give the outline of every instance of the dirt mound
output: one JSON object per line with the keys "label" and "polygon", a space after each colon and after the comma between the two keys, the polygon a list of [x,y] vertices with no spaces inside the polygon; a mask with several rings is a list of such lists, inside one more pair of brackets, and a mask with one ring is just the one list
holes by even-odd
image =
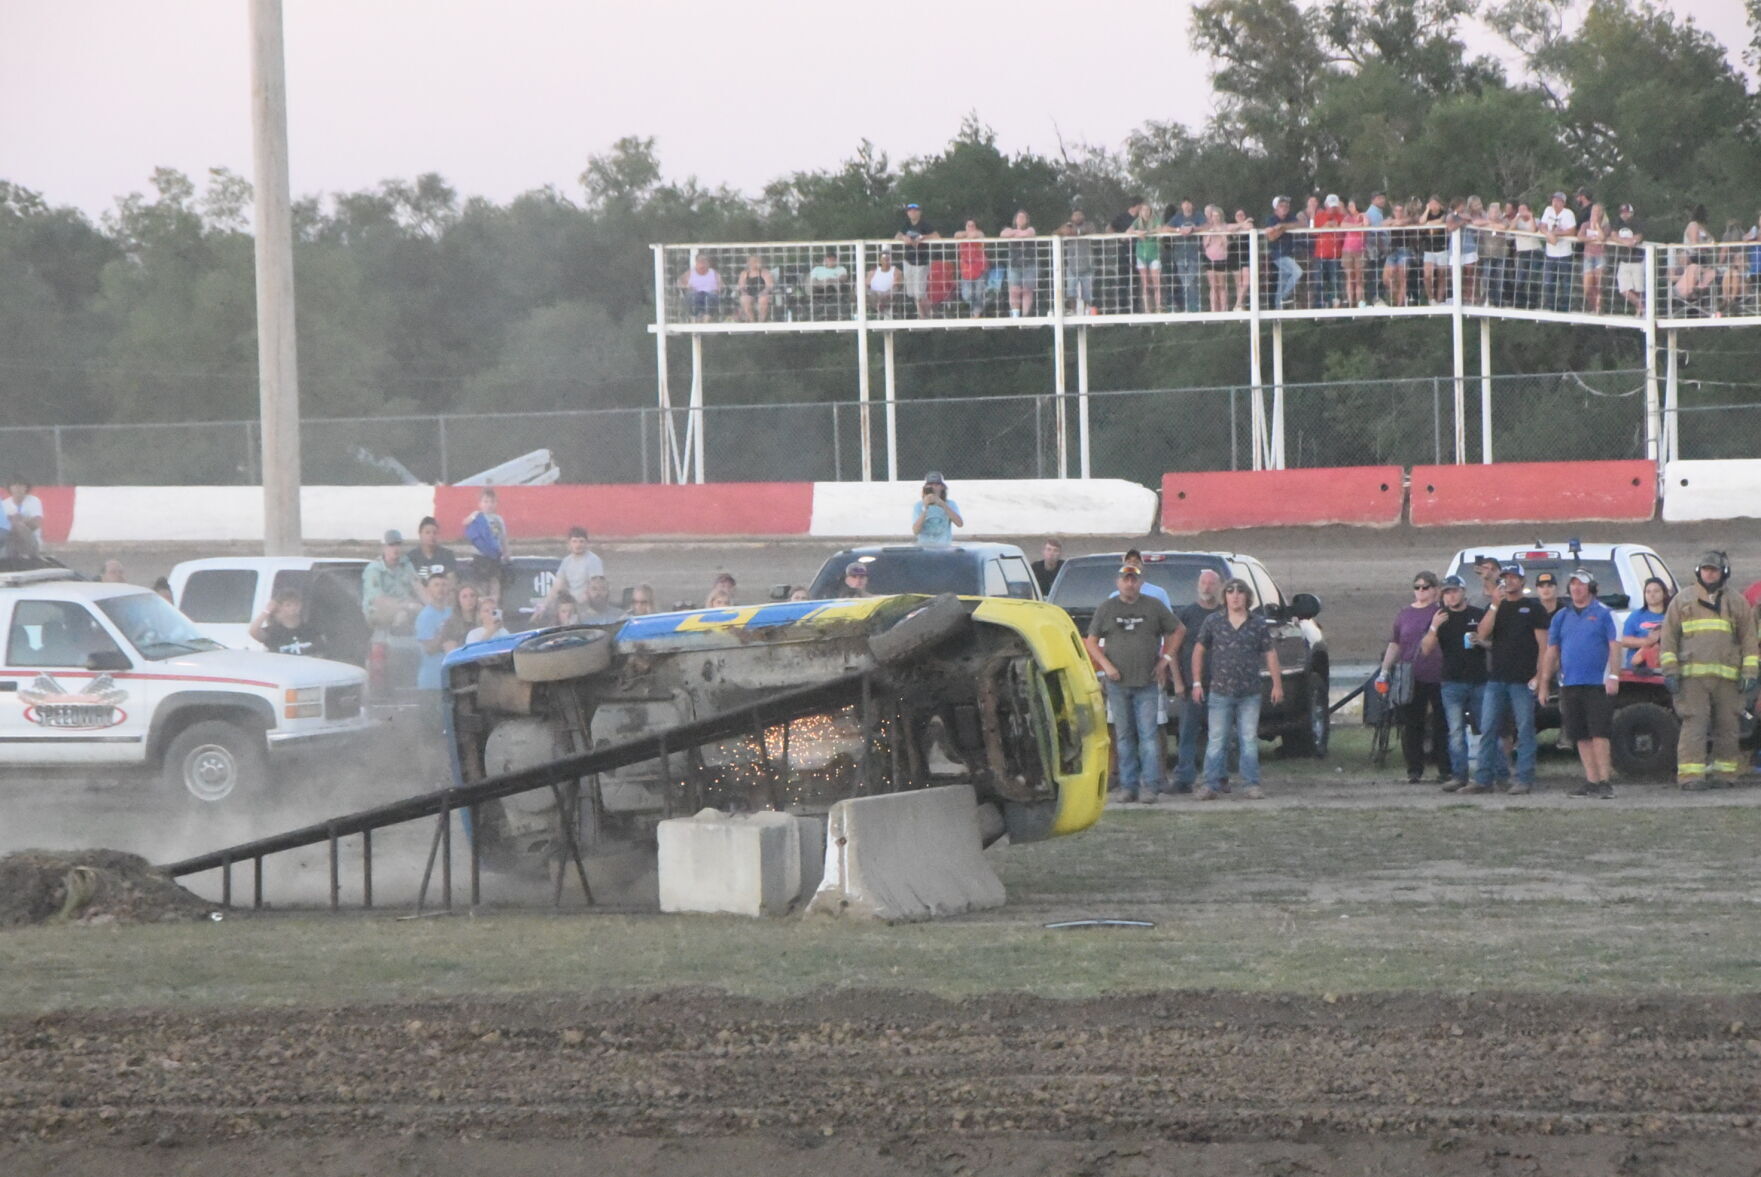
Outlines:
{"label": "dirt mound", "polygon": [[206,919],[216,906],[186,890],[139,855],[101,849],[76,851],[25,850],[0,858],[0,929],[61,922],[96,923],[149,923]]}

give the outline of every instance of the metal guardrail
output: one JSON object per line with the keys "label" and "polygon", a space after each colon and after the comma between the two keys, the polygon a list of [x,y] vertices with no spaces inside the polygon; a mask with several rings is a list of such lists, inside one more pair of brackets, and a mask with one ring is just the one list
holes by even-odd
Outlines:
{"label": "metal guardrail", "polygon": [[[431,873],[437,848],[440,854],[443,906],[452,908],[451,817],[460,810],[471,813],[473,831],[477,828],[477,807],[487,802],[543,788],[555,788],[583,777],[650,760],[667,761],[671,753],[720,739],[746,734],[870,697],[872,675],[863,671],[794,691],[781,693],[741,707],[646,735],[467,785],[451,787],[177,861],[161,868],[174,879],[220,869],[223,873],[222,903],[232,906],[232,867],[248,862],[253,865],[253,907],[263,903],[262,862],[267,855],[328,843],[331,910],[340,908],[340,838],[361,835],[364,907],[372,907],[372,831],[434,816],[440,819],[428,859]],[[470,843],[470,894],[473,905],[480,900],[480,853],[475,836]],[[425,873],[417,908],[425,899],[429,875]],[[575,864],[586,892],[585,873],[577,855]]]}

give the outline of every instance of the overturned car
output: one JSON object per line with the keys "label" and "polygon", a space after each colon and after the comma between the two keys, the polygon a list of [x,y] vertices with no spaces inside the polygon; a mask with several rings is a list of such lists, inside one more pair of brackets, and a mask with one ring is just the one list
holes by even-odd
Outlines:
{"label": "overturned car", "polygon": [[[638,738],[679,731],[681,742],[658,757],[577,781],[572,787],[523,793],[483,807],[473,833],[480,856],[490,867],[549,862],[556,869],[573,847],[652,845],[658,821],[704,808],[820,813],[842,798],[962,781],[974,784],[987,837],[1035,840],[1087,828],[1103,808],[1108,754],[1103,702],[1089,659],[1066,613],[1042,602],[945,594],[781,603],[652,615],[603,626],[577,626],[512,635],[463,647],[446,656],[447,737],[457,783],[465,785]],[[751,718],[699,743],[688,737],[707,716]],[[788,704],[780,723],[773,702]]]}

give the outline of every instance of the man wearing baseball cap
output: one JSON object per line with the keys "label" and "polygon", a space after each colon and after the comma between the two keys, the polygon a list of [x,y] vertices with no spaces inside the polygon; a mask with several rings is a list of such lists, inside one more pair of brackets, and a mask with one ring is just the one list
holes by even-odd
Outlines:
{"label": "man wearing baseball cap", "polygon": [[915,300],[919,319],[926,319],[931,315],[928,299],[928,283],[931,258],[930,247],[921,242],[940,239],[941,234],[924,218],[919,204],[912,202],[905,205],[903,221],[895,235],[895,240],[905,243],[899,252],[904,274],[906,293]]}
{"label": "man wearing baseball cap", "polygon": [[873,595],[869,589],[869,569],[867,564],[860,561],[854,561],[846,565],[843,582],[834,595],[839,598],[865,598]]}
{"label": "man wearing baseball cap", "polygon": [[426,606],[413,565],[403,551],[404,538],[397,529],[383,533],[381,554],[362,569],[362,604],[365,617],[377,630],[408,633],[415,616]]}
{"label": "man wearing baseball cap", "polygon": [[1616,289],[1625,301],[1631,313],[1642,314],[1644,310],[1645,266],[1643,254],[1638,248],[1644,240],[1643,228],[1631,203],[1622,203],[1613,224],[1611,245],[1616,261]]}
{"label": "man wearing baseball cap", "polygon": [[1619,689],[1621,650],[1612,612],[1596,598],[1596,583],[1590,571],[1579,567],[1568,576],[1568,600],[1554,613],[1537,677],[1537,701],[1543,706],[1547,702],[1555,669],[1561,678],[1560,710],[1564,738],[1575,744],[1585,773],[1585,783],[1569,795],[1577,798],[1612,798],[1610,744],[1615,696]]}
{"label": "man wearing baseball cap", "polygon": [[1540,219],[1540,227],[1546,238],[1544,249],[1542,309],[1562,313],[1569,310],[1570,292],[1574,289],[1573,262],[1578,222],[1576,216],[1566,203],[1566,193],[1556,190]]}
{"label": "man wearing baseball cap", "polygon": [[1712,549],[1700,555],[1694,584],[1684,587],[1666,609],[1660,632],[1660,666],[1681,722],[1677,753],[1677,783],[1686,791],[1727,786],[1740,770],[1738,722],[1743,698],[1755,690],[1759,673],[1753,613],[1740,595],[1727,590],[1730,570],[1726,553]]}
{"label": "man wearing baseball cap", "polygon": [[1468,603],[1466,583],[1460,575],[1449,575],[1441,581],[1441,606],[1437,609],[1421,642],[1422,652],[1440,651],[1442,660],[1440,693],[1446,722],[1451,779],[1444,787],[1444,792],[1457,792],[1469,786],[1470,760],[1468,732],[1471,719],[1478,717],[1487,674],[1487,653],[1479,643],[1477,627],[1485,611]]}
{"label": "man wearing baseball cap", "polygon": [[1516,735],[1514,747],[1515,779],[1508,792],[1525,795],[1533,790],[1536,764],[1535,683],[1541,650],[1548,624],[1548,613],[1537,599],[1524,595],[1525,571],[1520,563],[1510,562],[1500,568],[1497,602],[1481,620],[1476,630],[1481,644],[1492,647],[1481,717],[1482,742],[1473,784],[1460,791],[1467,793],[1492,792],[1495,777],[1503,776],[1507,768],[1505,755],[1496,738],[1507,714],[1514,716]]}
{"label": "man wearing baseball cap", "polygon": [[1142,593],[1142,573],[1136,565],[1125,564],[1117,571],[1117,594],[1101,602],[1090,622],[1084,645],[1106,681],[1109,716],[1115,726],[1119,781],[1115,800],[1154,802],[1160,785],[1162,732],[1157,722],[1162,686],[1172,677],[1175,691],[1183,686],[1172,657],[1171,639],[1180,633],[1180,625],[1166,605]]}

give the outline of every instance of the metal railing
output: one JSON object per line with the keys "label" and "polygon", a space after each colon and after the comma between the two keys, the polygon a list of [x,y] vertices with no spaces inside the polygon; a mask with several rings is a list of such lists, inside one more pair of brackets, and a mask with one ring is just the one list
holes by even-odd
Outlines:
{"label": "metal railing", "polygon": [[944,238],[909,243],[876,239],[811,243],[717,243],[657,246],[658,325],[668,331],[909,329],[941,326],[1237,318],[1286,315],[1359,317],[1485,311],[1575,318],[1637,326],[1651,304],[1659,321],[1688,321],[1716,316],[1761,319],[1761,242],[1695,246],[1624,243],[1612,226],[1586,238],[1507,228],[1456,228],[1414,222],[1402,214],[1382,225],[1284,229],[1276,239],[1249,223],[1211,223],[1138,235],[1070,231],[1024,238]]}
{"label": "metal railing", "polygon": [[[1244,386],[898,399],[893,406],[894,445],[888,454],[885,405],[833,401],[705,406],[700,412],[702,434],[716,441],[706,452],[706,479],[713,481],[856,481],[864,470],[941,468],[960,478],[1052,478],[1083,464],[1075,422],[1087,417],[1091,475],[1154,482],[1167,470],[1252,469],[1255,388]],[[1455,461],[1459,442],[1467,460],[1480,460],[1485,442],[1499,459],[1645,456],[1644,371],[1472,377],[1459,389],[1450,376],[1283,386],[1287,465],[1313,467],[1373,461],[1415,464]],[[659,409],[610,409],[547,413],[309,420],[302,425],[303,480],[310,485],[449,483],[531,449],[548,448],[569,483],[647,483],[661,480],[651,452],[663,428]],[[0,427],[0,467],[46,485],[248,485],[256,483],[257,423],[234,421],[172,425]],[[1536,431],[1537,415],[1568,412],[1572,429]],[[1495,408],[1489,436],[1482,426],[1483,393]],[[1705,429],[1684,426],[1685,444],[1700,446]]]}

